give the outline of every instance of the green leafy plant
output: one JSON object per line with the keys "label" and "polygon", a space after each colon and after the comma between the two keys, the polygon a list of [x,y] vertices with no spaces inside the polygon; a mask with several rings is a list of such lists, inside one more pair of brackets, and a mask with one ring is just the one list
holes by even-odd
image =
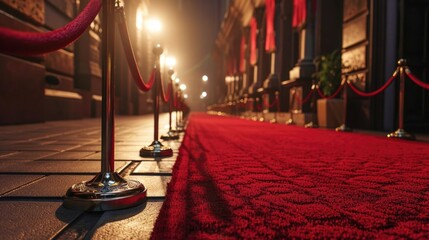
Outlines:
{"label": "green leafy plant", "polygon": [[341,55],[340,51],[336,50],[331,53],[326,55],[323,55],[315,59],[315,63],[317,68],[317,70],[313,76],[319,80],[319,87],[325,95],[330,95],[340,86],[341,82]]}

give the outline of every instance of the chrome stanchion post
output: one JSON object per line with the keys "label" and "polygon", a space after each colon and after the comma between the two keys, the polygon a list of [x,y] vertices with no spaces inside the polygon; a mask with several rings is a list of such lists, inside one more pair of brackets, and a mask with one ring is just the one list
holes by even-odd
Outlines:
{"label": "chrome stanchion post", "polygon": [[294,114],[293,109],[293,105],[295,104],[296,98],[295,100],[296,96],[296,89],[294,89],[292,94],[292,98],[291,105],[289,107],[290,113],[290,117],[286,122],[287,125],[295,125],[295,123],[293,119]]}
{"label": "chrome stanchion post", "polygon": [[175,112],[175,123],[176,129],[172,131],[176,133],[179,132],[181,132],[180,128],[179,130],[179,125],[178,106],[179,90],[179,85],[176,81],[175,85],[176,87],[176,91],[173,96],[175,97],[175,100],[172,101],[176,101],[176,105],[174,106]]}
{"label": "chrome stanchion post", "polygon": [[279,103],[279,92],[277,91],[275,91],[275,96],[276,106],[276,110],[274,114],[274,119],[271,119],[270,122],[273,123],[278,123],[278,114],[280,110],[278,109],[280,108]]}
{"label": "chrome stanchion post", "polygon": [[141,147],[140,154],[141,157],[169,157],[173,155],[173,152],[171,148],[163,145],[159,140],[158,131],[159,133],[159,106],[160,98],[159,96],[161,76],[160,69],[160,56],[163,52],[163,48],[159,44],[155,46],[153,51],[156,56],[156,61],[155,68],[156,72],[155,76],[155,80],[152,91],[153,95],[154,119],[154,141],[149,145],[142,148]]}
{"label": "chrome stanchion post", "polygon": [[104,0],[102,10],[102,75],[102,141],[101,172],[92,179],[92,180],[75,184],[67,191],[64,202],[64,207],[89,211],[101,211],[127,208],[139,205],[145,202],[147,189],[140,182],[132,180],[126,180],[117,173],[114,168],[114,83],[113,77],[114,52],[115,0]]}
{"label": "chrome stanchion post", "polygon": [[174,74],[174,70],[170,68],[168,72],[171,83],[170,101],[169,104],[169,131],[165,134],[161,136],[161,139],[166,140],[175,140],[179,139],[179,135],[173,132],[172,127],[172,110],[174,98],[174,94],[173,83],[172,75]]}
{"label": "chrome stanchion post", "polygon": [[335,131],[340,132],[348,132],[352,131],[352,129],[346,126],[347,118],[347,114],[348,96],[347,92],[348,86],[347,88],[348,80],[348,75],[344,76],[346,77],[344,84],[345,84],[343,88],[343,110],[344,114],[343,117],[343,121],[342,125],[336,128],[335,127]]}
{"label": "chrome stanchion post", "polygon": [[415,136],[411,133],[407,133],[404,129],[403,123],[404,111],[404,105],[405,83],[405,69],[407,65],[407,63],[405,59],[400,59],[398,62],[400,74],[400,79],[399,100],[399,113],[398,120],[399,128],[394,132],[388,134],[387,137],[392,138],[399,138],[403,139],[414,140]]}
{"label": "chrome stanchion post", "polygon": [[308,128],[318,128],[317,119],[317,100],[316,93],[315,93],[317,90],[317,85],[315,81],[313,79],[313,85],[312,83],[311,91],[313,91],[312,96],[311,102],[312,116],[312,121],[304,125],[306,126],[303,127]]}

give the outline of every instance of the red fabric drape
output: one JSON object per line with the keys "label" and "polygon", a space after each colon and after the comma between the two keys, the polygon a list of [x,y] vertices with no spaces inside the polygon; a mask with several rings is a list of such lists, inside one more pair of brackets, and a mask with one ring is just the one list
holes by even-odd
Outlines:
{"label": "red fabric drape", "polygon": [[246,61],[245,57],[246,43],[244,35],[241,40],[240,51],[240,67],[239,69],[241,73],[244,73],[246,68]]}
{"label": "red fabric drape", "polygon": [[274,21],[275,15],[275,0],[266,0],[266,29],[266,33],[265,50],[268,52],[274,52],[276,48],[275,37]]}
{"label": "red fabric drape", "polygon": [[256,41],[257,43],[257,23],[255,18],[253,16],[250,22],[250,62],[252,65],[256,64],[257,60]]}
{"label": "red fabric drape", "polygon": [[293,27],[297,27],[304,23],[306,19],[307,12],[306,11],[306,0],[294,0],[293,4],[294,8],[293,13],[292,25]]}

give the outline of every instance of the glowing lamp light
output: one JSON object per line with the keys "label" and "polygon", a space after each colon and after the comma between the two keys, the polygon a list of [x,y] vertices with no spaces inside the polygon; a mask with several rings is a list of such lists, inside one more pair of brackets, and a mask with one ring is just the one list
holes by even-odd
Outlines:
{"label": "glowing lamp light", "polygon": [[207,75],[203,75],[202,77],[202,81],[207,82],[208,80],[208,76]]}
{"label": "glowing lamp light", "polygon": [[149,31],[154,32],[161,32],[162,30],[162,25],[160,21],[156,19],[151,19],[146,22],[146,27]]}
{"label": "glowing lamp light", "polygon": [[185,91],[187,87],[186,84],[180,84],[180,87],[179,85],[180,90],[184,91],[184,89]]}
{"label": "glowing lamp light", "polygon": [[177,62],[175,58],[173,57],[166,57],[165,60],[166,65],[170,67],[174,67],[175,66]]}
{"label": "glowing lamp light", "polygon": [[183,95],[184,99],[188,99],[188,94],[185,94]]}
{"label": "glowing lamp light", "polygon": [[178,84],[180,81],[179,77],[178,79],[177,77],[175,80],[175,84],[176,82]]}

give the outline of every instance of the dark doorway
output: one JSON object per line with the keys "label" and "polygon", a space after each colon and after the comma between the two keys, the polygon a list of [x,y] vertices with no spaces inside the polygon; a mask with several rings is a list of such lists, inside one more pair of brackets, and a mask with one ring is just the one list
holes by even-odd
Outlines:
{"label": "dark doorway", "polygon": [[[422,81],[429,83],[429,0],[400,0],[400,26],[399,57],[406,59],[412,73]],[[405,92],[404,127],[408,130],[418,133],[429,133],[429,91],[417,85],[406,77],[405,86]]]}

